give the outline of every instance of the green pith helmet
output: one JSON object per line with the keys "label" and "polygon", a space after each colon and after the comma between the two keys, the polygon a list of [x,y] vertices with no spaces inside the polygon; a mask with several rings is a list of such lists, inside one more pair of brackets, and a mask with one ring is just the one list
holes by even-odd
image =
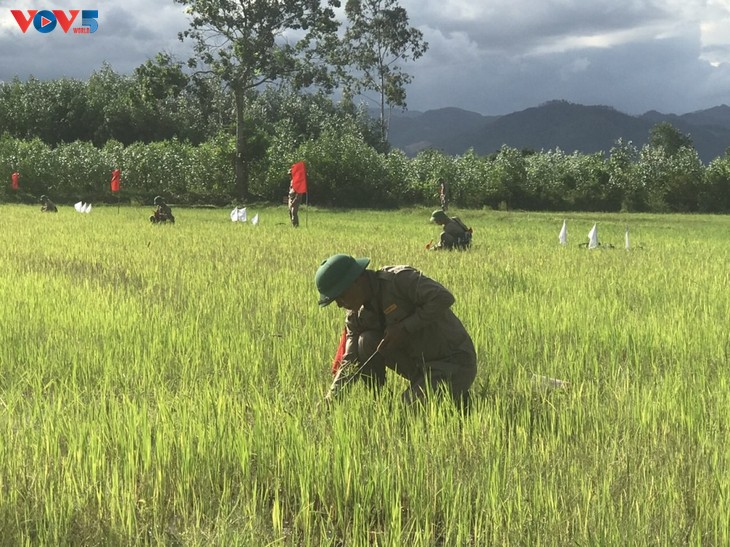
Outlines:
{"label": "green pith helmet", "polygon": [[315,275],[315,284],[320,294],[319,305],[324,307],[328,305],[337,298],[355,282],[365,270],[370,262],[370,258],[360,258],[356,259],[348,255],[342,254],[338,254],[330,257],[321,263]]}
{"label": "green pith helmet", "polygon": [[446,213],[442,210],[437,210],[432,213],[430,220],[432,222],[448,222],[449,218]]}
{"label": "green pith helmet", "polygon": [[156,196],[154,199],[154,204],[157,205],[158,205],[164,202],[163,198],[160,196]]}

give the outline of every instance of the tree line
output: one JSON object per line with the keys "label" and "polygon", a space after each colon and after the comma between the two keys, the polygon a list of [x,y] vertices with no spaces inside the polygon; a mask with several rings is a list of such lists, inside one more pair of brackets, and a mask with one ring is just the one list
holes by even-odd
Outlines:
{"label": "tree line", "polygon": [[[437,183],[442,178],[449,182],[452,203],[455,207],[534,210],[684,212],[730,212],[730,154],[716,159],[705,167],[691,145],[672,146],[684,138],[669,125],[656,126],[649,142],[639,150],[629,142],[618,141],[607,154],[567,153],[557,149],[537,152],[505,147],[485,157],[471,151],[454,157],[435,150],[425,150],[412,159],[399,150],[379,150],[378,128],[365,118],[349,117],[322,98],[271,93],[277,100],[268,107],[293,113],[279,119],[250,139],[251,147],[259,149],[248,165],[251,183],[249,200],[280,203],[288,188],[288,168],[297,161],[307,162],[310,197],[312,205],[347,208],[390,208],[437,203]],[[128,144],[109,139],[101,148],[86,140],[50,145],[37,137],[24,139],[4,134],[0,139],[0,200],[7,202],[36,202],[42,193],[59,202],[127,202],[150,203],[155,195],[164,195],[169,202],[184,205],[209,204],[221,206],[246,203],[237,195],[234,173],[235,135],[221,133],[197,144],[176,138],[146,143],[140,141]],[[122,170],[122,191],[112,196],[109,181],[114,167]],[[10,189],[11,173],[20,172],[20,190]]]}
{"label": "tree line", "polygon": [[[11,192],[9,182],[0,185],[0,200],[30,202],[47,193],[59,201],[148,201],[158,193],[177,204],[230,204],[258,200],[279,203],[288,186],[288,167],[299,160],[307,163],[310,182],[310,203],[341,207],[391,207],[434,203],[438,179],[450,181],[451,202],[460,207],[548,210],[727,212],[730,208],[728,155],[704,166],[688,138],[666,123],[655,126],[649,142],[640,149],[619,140],[609,152],[588,155],[557,150],[543,151],[519,150],[505,146],[486,157],[470,152],[456,158],[430,149],[411,159],[387,143],[387,114],[391,108],[406,106],[405,86],[411,80],[400,64],[420,58],[429,47],[418,30],[409,26],[407,13],[393,0],[346,0],[344,32],[334,14],[340,0],[280,3],[216,0],[177,0],[191,17],[190,28],[179,37],[193,42],[195,54],[186,64],[162,52],[124,76],[105,63],[85,81],[66,79],[43,81],[33,78],[0,83],[0,180],[8,182],[13,171],[21,173],[21,189]],[[372,90],[378,97],[378,114],[374,118],[354,97]],[[108,181],[113,168],[122,169],[122,195],[110,196]],[[337,103],[331,96],[335,87],[343,94]]]}

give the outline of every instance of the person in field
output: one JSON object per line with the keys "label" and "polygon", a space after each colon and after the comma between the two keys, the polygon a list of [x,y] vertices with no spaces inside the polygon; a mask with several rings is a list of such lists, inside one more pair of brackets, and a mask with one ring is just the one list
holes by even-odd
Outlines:
{"label": "person in field", "polygon": [[335,302],[346,310],[344,354],[327,399],[337,396],[345,386],[362,379],[375,388],[384,386],[387,368],[408,380],[410,385],[402,395],[407,404],[422,400],[430,393],[446,392],[462,410],[468,409],[469,391],[477,372],[476,354],[472,339],[459,319],[451,309],[456,299],[444,286],[410,266],[387,266],[377,270],[366,269],[371,260],[337,253],[322,262],[315,275],[315,284],[320,294],[319,305],[323,307]]}
{"label": "person in field", "polygon": [[291,178],[288,194],[288,209],[291,223],[294,228],[299,227],[299,222],[298,211],[303,198],[303,194],[297,192],[294,187],[294,179],[292,175],[292,168],[288,172]]}
{"label": "person in field", "polygon": [[448,208],[448,185],[447,181],[443,178],[439,178],[438,183],[438,187],[441,209],[446,212]]}
{"label": "person in field", "polygon": [[41,204],[42,202],[41,212],[51,212],[55,213],[59,211],[58,210],[56,204],[52,201],[45,195],[42,195],[40,198]]}
{"label": "person in field", "polygon": [[154,213],[149,218],[150,222],[154,224],[159,223],[164,223],[169,222],[174,224],[175,218],[170,207],[165,203],[164,199],[160,196],[156,196],[154,199],[154,203],[157,207]]}
{"label": "person in field", "polygon": [[468,227],[457,217],[450,217],[442,210],[437,210],[432,213],[430,221],[442,226],[442,230],[439,236],[439,241],[434,247],[430,242],[427,246],[428,249],[435,250],[451,250],[456,249],[465,250],[471,247],[472,233],[472,229]]}

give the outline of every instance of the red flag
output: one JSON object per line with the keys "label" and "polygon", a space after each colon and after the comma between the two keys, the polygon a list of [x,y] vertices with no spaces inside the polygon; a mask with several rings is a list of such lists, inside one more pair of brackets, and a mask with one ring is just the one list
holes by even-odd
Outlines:
{"label": "red flag", "polygon": [[13,190],[18,190],[19,188],[19,174],[17,171],[12,173],[11,178],[11,186]]}
{"label": "red flag", "polygon": [[292,187],[296,193],[303,194],[307,193],[306,169],[304,161],[293,164],[291,168],[291,173],[292,181],[291,183]]}
{"label": "red flag", "polygon": [[120,188],[121,171],[119,169],[115,169],[112,171],[111,186],[111,192],[119,192]]}
{"label": "red flag", "polygon": [[334,376],[337,372],[342,362],[345,350],[347,338],[347,332],[344,328],[342,334],[337,351],[333,360],[332,369],[332,373]]}

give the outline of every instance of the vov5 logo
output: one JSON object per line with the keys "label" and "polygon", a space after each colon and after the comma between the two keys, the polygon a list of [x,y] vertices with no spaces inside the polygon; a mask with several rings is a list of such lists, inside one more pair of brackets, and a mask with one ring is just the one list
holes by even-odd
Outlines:
{"label": "vov5 logo", "polygon": [[68,12],[61,10],[28,10],[24,12],[21,10],[10,10],[23,33],[26,32],[32,23],[35,29],[39,32],[46,34],[52,32],[57,26],[61,27],[64,33],[68,33],[77,17],[81,12],[81,19],[80,26],[73,27],[73,33],[78,34],[87,34],[94,33],[98,28],[98,10],[68,10]]}

